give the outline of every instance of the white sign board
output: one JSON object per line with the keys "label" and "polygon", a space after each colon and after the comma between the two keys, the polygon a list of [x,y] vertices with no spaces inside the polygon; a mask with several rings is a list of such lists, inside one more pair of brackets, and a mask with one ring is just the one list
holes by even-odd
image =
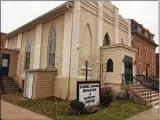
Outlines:
{"label": "white sign board", "polygon": [[100,88],[100,82],[98,81],[79,81],[78,80],[77,85],[78,90],[77,88],[78,93],[77,91],[78,96],[77,96],[79,101],[84,103],[85,104],[85,108],[86,106],[95,105],[99,105],[100,103],[100,90],[99,92]]}

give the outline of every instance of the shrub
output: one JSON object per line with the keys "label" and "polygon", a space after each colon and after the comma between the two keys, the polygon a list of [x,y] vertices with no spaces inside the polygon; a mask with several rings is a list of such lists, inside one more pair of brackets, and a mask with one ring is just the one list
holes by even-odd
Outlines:
{"label": "shrub", "polygon": [[104,107],[106,107],[110,105],[110,104],[113,100],[113,96],[111,95],[101,95],[101,105]]}
{"label": "shrub", "polygon": [[112,101],[113,101],[112,90],[110,87],[104,87],[106,88],[102,88],[101,91],[101,104],[104,108],[105,107],[109,106]]}
{"label": "shrub", "polygon": [[129,92],[127,91],[129,90],[125,90],[121,89],[122,90],[118,90],[114,91],[114,98],[118,100],[129,100],[130,96]]}
{"label": "shrub", "polygon": [[99,106],[97,105],[92,105],[85,107],[85,112],[88,113],[94,113],[99,110]]}
{"label": "shrub", "polygon": [[101,88],[101,94],[107,95],[111,95],[112,93],[112,89],[109,87],[105,87]]}
{"label": "shrub", "polygon": [[84,113],[84,109],[85,105],[84,103],[77,100],[72,100],[70,103],[70,107],[74,110],[81,113]]}

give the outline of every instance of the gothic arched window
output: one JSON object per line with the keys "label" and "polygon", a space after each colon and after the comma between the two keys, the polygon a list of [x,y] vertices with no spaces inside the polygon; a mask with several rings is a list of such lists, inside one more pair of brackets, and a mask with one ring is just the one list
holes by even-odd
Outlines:
{"label": "gothic arched window", "polygon": [[28,36],[27,38],[25,50],[25,69],[29,69],[30,64],[30,60],[31,48],[31,36]]}
{"label": "gothic arched window", "polygon": [[103,45],[104,46],[110,45],[110,40],[109,35],[110,34],[106,33],[104,38]]}
{"label": "gothic arched window", "polygon": [[54,26],[52,25],[50,29],[49,35],[48,46],[48,66],[55,66],[55,54],[56,40],[56,30]]}
{"label": "gothic arched window", "polygon": [[113,72],[113,63],[112,59],[109,59],[106,64],[106,72]]}

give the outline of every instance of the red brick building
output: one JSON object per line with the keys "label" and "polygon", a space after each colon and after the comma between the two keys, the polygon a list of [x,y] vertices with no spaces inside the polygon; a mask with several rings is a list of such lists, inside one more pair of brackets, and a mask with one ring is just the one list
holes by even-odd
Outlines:
{"label": "red brick building", "polygon": [[144,28],[142,24],[140,24],[134,20],[132,18],[131,21],[131,29],[132,41],[131,45],[132,47],[137,49],[136,58],[135,65],[136,63],[136,75],[138,75],[142,74],[148,76],[156,76],[156,56],[155,51],[157,46],[158,46],[155,42],[153,38],[154,38],[154,34],[151,33],[148,29]]}
{"label": "red brick building", "polygon": [[159,79],[159,53],[156,53],[156,75]]}
{"label": "red brick building", "polygon": [[[4,48],[4,42],[2,40],[2,39],[1,39],[0,44],[0,48]],[[2,37],[6,35],[6,33],[1,32],[0,37],[2,38]]]}

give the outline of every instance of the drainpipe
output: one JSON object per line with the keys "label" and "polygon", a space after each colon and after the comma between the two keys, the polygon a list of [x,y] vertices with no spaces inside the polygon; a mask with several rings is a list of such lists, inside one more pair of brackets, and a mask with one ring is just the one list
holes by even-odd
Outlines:
{"label": "drainpipe", "polygon": [[70,50],[70,54],[69,67],[69,71],[68,84],[67,98],[67,100],[69,100],[70,86],[70,81],[71,71],[70,73],[71,69],[70,71],[71,67],[71,60],[72,46],[72,39],[73,25],[73,12],[71,8],[69,8],[69,3],[70,5],[69,1],[67,4],[67,8],[71,11],[72,15],[71,13],[71,22],[72,20],[71,27],[71,39]]}

